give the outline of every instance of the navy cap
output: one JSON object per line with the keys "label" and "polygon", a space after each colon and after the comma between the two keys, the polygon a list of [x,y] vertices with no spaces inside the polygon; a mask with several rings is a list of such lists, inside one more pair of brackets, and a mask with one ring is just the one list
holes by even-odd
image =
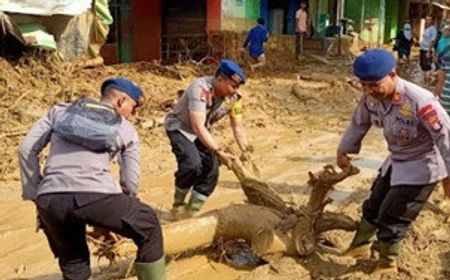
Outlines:
{"label": "navy cap", "polygon": [[231,60],[223,59],[225,60],[221,60],[219,67],[219,71],[225,75],[235,82],[239,84],[244,84],[245,82],[245,75],[243,71],[239,66],[238,64]]}
{"label": "navy cap", "polygon": [[354,75],[358,77],[361,81],[376,81],[380,80],[386,76],[395,68],[396,64],[395,60],[391,52],[387,51],[383,49],[379,49],[375,48],[366,51],[362,54],[356,58],[353,64],[353,69]]}
{"label": "navy cap", "polygon": [[125,78],[121,77],[115,77],[104,81],[101,87],[101,92],[103,96],[105,89],[109,88],[113,88],[125,93],[137,103],[137,107],[141,106],[144,102],[145,100],[144,95],[142,89],[131,81]]}

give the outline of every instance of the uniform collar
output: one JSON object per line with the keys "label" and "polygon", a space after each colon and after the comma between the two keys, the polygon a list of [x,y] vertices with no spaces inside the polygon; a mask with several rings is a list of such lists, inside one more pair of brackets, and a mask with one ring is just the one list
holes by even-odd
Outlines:
{"label": "uniform collar", "polygon": [[214,76],[205,76],[205,80],[207,85],[210,90],[214,89],[213,88]]}
{"label": "uniform collar", "polygon": [[396,90],[392,98],[392,104],[396,105],[400,105],[401,104],[403,99],[404,99],[405,89],[404,81],[400,78],[397,75],[397,81]]}

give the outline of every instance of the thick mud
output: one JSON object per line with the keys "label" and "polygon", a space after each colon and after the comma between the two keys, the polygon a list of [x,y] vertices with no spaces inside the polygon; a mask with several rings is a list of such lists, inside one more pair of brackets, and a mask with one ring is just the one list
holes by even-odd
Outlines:
{"label": "thick mud", "polygon": [[[165,212],[169,210],[173,193],[173,173],[176,167],[169,143],[161,124],[166,109],[177,97],[178,90],[185,88],[195,76],[213,71],[209,68],[200,68],[189,65],[162,67],[144,63],[85,69],[63,65],[53,58],[38,62],[31,57],[26,57],[17,63],[0,60],[0,156],[0,245],[0,273],[2,279],[60,280],[59,270],[42,232],[35,233],[35,211],[32,203],[21,201],[19,175],[17,168],[17,145],[28,128],[56,102],[72,100],[78,96],[98,96],[101,82],[107,77],[121,75],[132,79],[143,87],[149,100],[133,121],[137,125],[143,145],[140,198],[158,210]],[[330,59],[331,63],[327,66],[309,58],[298,65],[291,63],[281,67],[254,73],[241,91],[245,99],[244,120],[255,150],[252,158],[258,165],[262,179],[286,201],[294,205],[302,205],[308,201],[310,190],[307,185],[308,171],[321,169],[324,164],[333,163],[339,139],[349,120],[360,94],[351,82],[350,61]],[[274,257],[269,263],[251,271],[234,269],[226,265],[208,260],[205,255],[199,253],[185,257],[173,258],[167,265],[168,279],[370,279],[367,273],[374,267],[374,259],[357,261],[325,253],[316,253],[306,258]],[[438,187],[426,207],[412,227],[406,239],[402,242],[399,279],[450,279],[450,230],[446,214],[436,206],[442,201],[442,190]],[[335,201],[326,210],[344,213],[356,219],[360,216],[362,203],[369,193],[371,182],[387,153],[380,130],[372,130],[364,141],[362,153],[354,158],[354,163],[362,172],[338,184],[330,195]],[[206,204],[202,212],[244,202],[245,196],[234,174],[222,167],[220,180],[216,190]],[[353,234],[342,231],[330,231],[326,237],[343,250],[349,243]],[[215,135],[224,146],[232,140],[232,133],[226,119],[214,128]],[[104,270],[108,263],[102,260],[99,264],[93,256],[94,279],[116,279],[117,273],[109,274]],[[129,262],[125,262],[112,267],[125,276]],[[112,163],[112,169],[117,174],[117,165]],[[278,58],[268,56],[271,63]]]}

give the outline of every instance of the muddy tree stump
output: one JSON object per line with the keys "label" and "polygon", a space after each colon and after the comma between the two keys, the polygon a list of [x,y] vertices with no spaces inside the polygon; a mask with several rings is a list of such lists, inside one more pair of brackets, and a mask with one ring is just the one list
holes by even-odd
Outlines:
{"label": "muddy tree stump", "polygon": [[[304,257],[321,248],[319,242],[321,233],[337,229],[348,231],[356,230],[356,222],[345,214],[326,212],[323,208],[332,201],[328,196],[334,185],[348,177],[356,174],[360,171],[353,166],[340,172],[336,171],[332,165],[325,165],[321,171],[315,173],[309,172],[308,184],[312,189],[308,203],[297,208],[291,207],[266,183],[259,178],[259,171],[249,156],[245,155],[240,157],[234,156],[230,168],[237,177],[247,198],[248,204],[230,206],[205,213],[201,216],[168,224],[162,226],[164,238],[166,255],[177,255],[189,250],[193,250],[210,246],[219,240],[232,240],[236,239],[245,240],[256,254],[262,258],[274,254],[280,254]],[[124,241],[120,239],[109,240],[107,246],[96,238],[93,242],[95,248],[94,255],[108,258],[111,262],[124,257],[131,258],[137,251],[131,241]]]}

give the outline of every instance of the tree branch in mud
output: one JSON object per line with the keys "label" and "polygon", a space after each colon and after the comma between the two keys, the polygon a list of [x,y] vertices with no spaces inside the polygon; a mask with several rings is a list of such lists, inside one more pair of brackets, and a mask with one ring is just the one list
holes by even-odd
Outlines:
{"label": "tree branch in mud", "polygon": [[330,165],[325,165],[321,171],[316,174],[308,172],[309,178],[308,185],[312,187],[310,198],[306,206],[301,213],[293,233],[296,244],[296,249],[300,256],[305,256],[316,250],[317,240],[317,236],[321,233],[330,229],[354,230],[357,224],[351,218],[344,215],[335,216],[329,215],[327,221],[322,218],[325,206],[332,201],[328,196],[334,185],[348,177],[360,173],[356,167],[352,166],[339,172],[335,170],[334,166]]}

